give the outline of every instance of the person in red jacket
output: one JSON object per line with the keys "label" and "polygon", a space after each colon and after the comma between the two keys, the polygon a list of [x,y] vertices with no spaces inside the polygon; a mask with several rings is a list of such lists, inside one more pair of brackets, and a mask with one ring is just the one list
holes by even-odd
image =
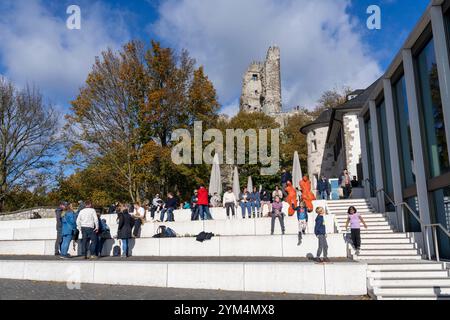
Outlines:
{"label": "person in red jacket", "polygon": [[200,218],[203,220],[212,220],[212,217],[209,208],[209,203],[208,190],[203,186],[202,185],[198,191],[198,202]]}

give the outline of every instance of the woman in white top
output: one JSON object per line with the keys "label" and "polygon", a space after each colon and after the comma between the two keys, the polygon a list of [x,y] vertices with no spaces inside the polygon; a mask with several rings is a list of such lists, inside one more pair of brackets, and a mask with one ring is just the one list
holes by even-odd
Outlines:
{"label": "woman in white top", "polygon": [[226,209],[227,217],[231,219],[230,214],[230,210],[232,214],[233,219],[234,218],[236,217],[235,213],[235,209],[237,206],[237,200],[233,192],[232,193],[232,188],[228,188],[227,192],[224,194],[223,199],[223,205]]}

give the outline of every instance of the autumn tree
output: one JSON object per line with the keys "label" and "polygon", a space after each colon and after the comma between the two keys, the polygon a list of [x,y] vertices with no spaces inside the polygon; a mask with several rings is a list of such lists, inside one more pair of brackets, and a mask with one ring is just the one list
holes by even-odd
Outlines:
{"label": "autumn tree", "polygon": [[316,119],[321,113],[327,109],[333,108],[338,106],[346,102],[347,97],[353,90],[349,87],[344,86],[344,87],[340,89],[336,88],[329,90],[325,91],[318,100],[318,104],[315,108],[310,114]]}
{"label": "autumn tree", "polygon": [[188,52],[184,50],[178,56],[172,49],[163,47],[157,42],[153,41],[147,50],[141,42],[129,42],[118,54],[110,50],[103,53],[101,58],[97,58],[94,66],[76,100],[72,102],[72,114],[68,117],[67,136],[71,145],[72,157],[81,156],[87,164],[98,163],[108,167],[115,177],[115,183],[125,189],[132,201],[139,201],[157,186],[162,186],[165,191],[173,187],[173,183],[182,184],[184,172],[177,172],[170,160],[171,137],[174,130],[181,128],[189,128],[196,120],[214,121],[219,107],[214,87],[205,74],[202,67],[195,69],[195,59],[190,58]]}
{"label": "autumn tree", "polygon": [[19,90],[10,82],[0,77],[0,212],[4,209],[6,199],[11,191],[34,185],[35,178],[52,165],[59,141],[58,132],[58,115],[52,106],[44,103],[43,98],[38,90],[27,87],[23,90]]}

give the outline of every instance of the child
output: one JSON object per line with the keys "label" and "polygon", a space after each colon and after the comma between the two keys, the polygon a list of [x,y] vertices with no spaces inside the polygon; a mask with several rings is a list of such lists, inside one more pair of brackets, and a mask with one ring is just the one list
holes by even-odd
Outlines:
{"label": "child", "polygon": [[272,214],[271,231],[271,235],[274,235],[275,221],[278,218],[280,222],[282,233],[284,236],[285,232],[284,217],[284,213],[282,212],[283,208],[283,205],[279,197],[276,197],[274,202],[272,206]]}
{"label": "child", "polygon": [[[315,260],[320,263],[323,262],[328,262],[328,246],[326,238],[326,229],[324,216],[325,214],[325,210],[321,207],[316,208],[317,217],[315,221],[315,235],[317,236],[318,240],[318,246],[317,257]],[[321,260],[320,257],[323,251],[324,260]]]}
{"label": "child", "polygon": [[359,255],[360,251],[361,243],[361,234],[360,236],[361,222],[367,230],[367,225],[362,217],[358,212],[357,214],[357,210],[354,206],[350,206],[348,210],[348,217],[345,228],[347,230],[349,223],[351,227],[351,235],[352,241],[356,251],[356,255]]}
{"label": "child", "polygon": [[306,234],[308,219],[308,210],[306,206],[305,202],[302,201],[298,207],[295,207],[295,205],[293,202],[292,205],[293,209],[297,212],[297,216],[299,229],[298,238],[298,244],[296,245],[300,246],[302,243],[302,236]]}

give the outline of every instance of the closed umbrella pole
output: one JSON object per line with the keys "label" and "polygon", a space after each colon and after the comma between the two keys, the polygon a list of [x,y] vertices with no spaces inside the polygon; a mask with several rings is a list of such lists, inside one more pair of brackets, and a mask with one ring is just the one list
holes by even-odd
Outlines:
{"label": "closed umbrella pole", "polygon": [[233,192],[237,200],[238,199],[239,199],[240,192],[241,192],[240,188],[240,184],[239,177],[238,168],[236,167],[234,168],[233,181],[233,185],[232,183],[233,188]]}
{"label": "closed umbrella pole", "polygon": [[219,196],[220,195],[222,194],[222,185],[220,167],[219,155],[217,153],[214,157],[211,174],[209,189],[209,194],[213,196],[216,192]]}
{"label": "closed umbrella pole", "polygon": [[298,152],[296,151],[294,155],[293,163],[292,180],[293,185],[295,188],[299,187],[300,183],[300,182],[302,179],[302,173],[300,161]]}

